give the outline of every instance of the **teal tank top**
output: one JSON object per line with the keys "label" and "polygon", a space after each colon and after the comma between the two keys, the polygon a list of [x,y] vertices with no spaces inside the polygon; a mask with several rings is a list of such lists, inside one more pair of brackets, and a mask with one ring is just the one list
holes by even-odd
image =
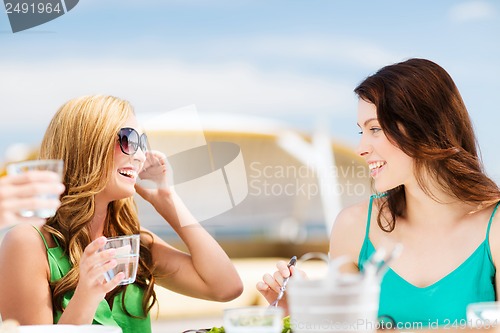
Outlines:
{"label": "teal tank top", "polygon": [[[144,313],[142,309],[142,302],[144,290],[135,284],[129,284],[125,293],[125,306],[129,313],[140,318],[135,318],[127,315],[122,306],[122,296],[123,292],[118,293],[113,300],[113,306],[111,310],[107,301],[103,299],[98,306],[92,324],[111,326],[119,326],[123,333],[134,333],[138,332],[151,333],[151,323],[149,313],[144,319]],[[50,271],[50,282],[56,282],[68,273],[72,267],[68,257],[63,250],[56,238],[54,237],[57,246],[50,249],[42,233],[36,228],[35,228],[41,236],[46,248],[47,252]],[[67,306],[74,292],[72,291],[64,295],[63,300],[63,309]],[[54,324],[57,324],[62,314],[60,311],[54,312]]]}
{"label": "teal tank top", "polygon": [[[421,288],[409,283],[390,268],[382,279],[379,308],[379,321],[396,328],[414,328],[420,325],[424,328],[432,328],[437,326],[448,327],[463,327],[467,324],[466,319],[466,308],[469,303],[496,301],[495,282],[496,270],[492,260],[489,243],[489,230],[500,201],[495,207],[488,222],[485,239],[469,257],[458,267],[444,277],[429,286]],[[374,195],[370,199],[365,238],[359,255],[358,266],[362,270],[365,262],[376,251],[369,238],[370,222]]]}

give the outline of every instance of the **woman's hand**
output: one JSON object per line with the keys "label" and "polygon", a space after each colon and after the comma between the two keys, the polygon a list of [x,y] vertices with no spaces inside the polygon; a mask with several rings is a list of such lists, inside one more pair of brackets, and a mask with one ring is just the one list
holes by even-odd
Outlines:
{"label": "woman's hand", "polygon": [[158,187],[154,189],[149,189],[138,184],[135,185],[136,190],[139,195],[147,201],[149,202],[160,212],[163,206],[167,205],[166,209],[171,208],[167,206],[172,204],[170,199],[171,193],[168,178],[168,163],[165,154],[157,151],[149,151],[146,155],[146,160],[142,170],[139,174],[139,177],[143,180],[149,180],[154,182]]}
{"label": "woman's hand", "polygon": [[143,168],[139,174],[139,177],[143,180],[149,180],[154,182],[158,187],[151,189],[139,184],[135,185],[136,192],[144,199],[153,205],[153,206],[160,214],[167,221],[174,227],[179,226],[178,216],[176,210],[176,198],[174,198],[174,191],[170,189],[169,183],[169,171],[171,170],[168,165],[166,157],[163,153],[156,151],[149,151],[147,154],[146,161]]}
{"label": "woman's hand", "polygon": [[168,188],[168,166],[167,162],[166,155],[158,151],[152,151],[146,152],[146,160],[142,169],[139,174],[139,178],[145,180],[149,180],[155,182],[158,188]]}
{"label": "woman's hand", "polygon": [[[258,282],[256,286],[257,289],[264,297],[270,304],[275,301],[280,291],[284,279],[293,275],[298,274],[303,277],[307,277],[305,273],[294,266],[287,267],[287,263],[284,261],[279,261],[276,265],[277,269],[272,276],[268,273],[263,275],[262,281]],[[286,291],[282,298],[279,302],[279,306],[284,308],[287,313],[288,311],[288,307],[286,295]]]}
{"label": "woman's hand", "polygon": [[116,267],[117,262],[114,258],[116,250],[114,249],[110,249],[99,251],[106,243],[106,237],[99,237],[88,245],[85,249],[81,258],[79,268],[80,276],[78,284],[75,291],[75,297],[77,294],[87,297],[98,304],[105,296],[109,292],[115,288],[124,277],[124,273],[122,271],[107,283],[104,277],[104,273]]}
{"label": "woman's hand", "polygon": [[147,152],[146,162],[143,169],[139,174],[140,178],[154,181],[158,187],[154,189],[148,189],[136,183],[136,191],[142,198],[151,203],[156,210],[170,225],[186,245],[189,253],[182,252],[172,247],[151,232],[154,240],[150,244],[156,275],[156,284],[179,293],[194,297],[218,301],[229,301],[240,295],[243,289],[241,280],[233,264],[224,251],[211,235],[201,226],[185,205],[181,198],[169,186],[170,169],[165,155],[156,151]]}
{"label": "woman's hand", "polygon": [[[21,174],[15,175],[7,175],[0,178],[0,227],[8,226],[20,223],[27,222],[40,225],[46,222],[44,219],[36,218],[23,218],[18,213],[22,209],[33,210],[45,208],[52,209],[57,209],[60,205],[59,195],[64,192],[65,187],[61,182],[58,175],[49,171],[32,171]],[[40,197],[40,195],[45,195],[52,196],[52,198],[48,197]]]}
{"label": "woman's hand", "polygon": [[73,296],[64,311],[58,323],[61,324],[71,324],[76,325],[91,324],[99,304],[104,298],[106,294],[118,286],[119,282],[125,277],[122,271],[107,283],[104,277],[105,272],[115,267],[117,263],[114,257],[116,250],[112,249],[99,251],[104,245],[106,241],[106,237],[99,237],[88,245],[85,249],[80,260],[79,267],[80,277]]}

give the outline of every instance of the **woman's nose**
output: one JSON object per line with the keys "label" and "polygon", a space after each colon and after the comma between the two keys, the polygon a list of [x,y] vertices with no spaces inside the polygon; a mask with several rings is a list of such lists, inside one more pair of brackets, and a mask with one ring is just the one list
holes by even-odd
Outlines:
{"label": "woman's nose", "polygon": [[357,148],[356,147],[356,152],[359,156],[364,157],[367,155],[372,152],[372,148],[371,144],[367,143],[363,136],[362,136]]}
{"label": "woman's nose", "polygon": [[134,160],[136,160],[142,163],[144,163],[146,160],[146,152],[143,151],[139,146],[136,152],[133,156]]}

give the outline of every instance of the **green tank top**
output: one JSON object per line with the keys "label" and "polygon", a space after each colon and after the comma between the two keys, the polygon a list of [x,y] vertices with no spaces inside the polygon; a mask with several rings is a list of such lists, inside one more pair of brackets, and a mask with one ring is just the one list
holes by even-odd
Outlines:
{"label": "green tank top", "polygon": [[[125,305],[128,312],[135,316],[143,318],[135,318],[127,315],[122,306],[122,296],[123,292],[118,293],[113,300],[113,305],[112,310],[106,300],[102,300],[98,306],[92,324],[111,326],[118,326],[122,329],[123,333],[133,333],[140,332],[151,333],[151,323],[149,313],[144,319],[144,313],[142,309],[142,302],[144,290],[135,284],[129,284],[125,293]],[[50,271],[50,281],[55,282],[67,274],[72,267],[68,257],[63,250],[56,238],[54,237],[57,247],[49,248],[47,243],[42,233],[36,228],[35,228],[43,239],[47,252]],[[71,291],[64,295],[63,300],[63,309],[67,306],[75,291]],[[58,322],[62,314],[60,311],[54,312],[54,325]]]}
{"label": "green tank top", "polygon": [[[420,324],[424,328],[440,326],[449,327],[462,327],[467,324],[466,319],[466,308],[469,303],[496,301],[495,282],[495,276],[496,270],[492,260],[489,243],[489,232],[492,220],[500,202],[495,206],[488,223],[485,239],[469,257],[458,267],[435,283],[423,288],[415,286],[404,279],[390,268],[382,279],[379,308],[379,320],[396,328],[414,328]],[[371,196],[370,200],[365,238],[359,256],[358,265],[362,271],[365,262],[376,251],[369,238],[370,223],[373,200],[375,196]]]}

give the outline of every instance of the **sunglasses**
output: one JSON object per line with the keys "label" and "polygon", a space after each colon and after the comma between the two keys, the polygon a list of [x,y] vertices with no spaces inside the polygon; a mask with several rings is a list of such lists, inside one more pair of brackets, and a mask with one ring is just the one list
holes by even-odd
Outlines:
{"label": "sunglasses", "polygon": [[144,153],[149,151],[149,145],[148,140],[146,134],[139,135],[139,134],[135,129],[131,128],[121,128],[118,134],[120,146],[122,152],[127,155],[132,155],[136,153],[139,146]]}

